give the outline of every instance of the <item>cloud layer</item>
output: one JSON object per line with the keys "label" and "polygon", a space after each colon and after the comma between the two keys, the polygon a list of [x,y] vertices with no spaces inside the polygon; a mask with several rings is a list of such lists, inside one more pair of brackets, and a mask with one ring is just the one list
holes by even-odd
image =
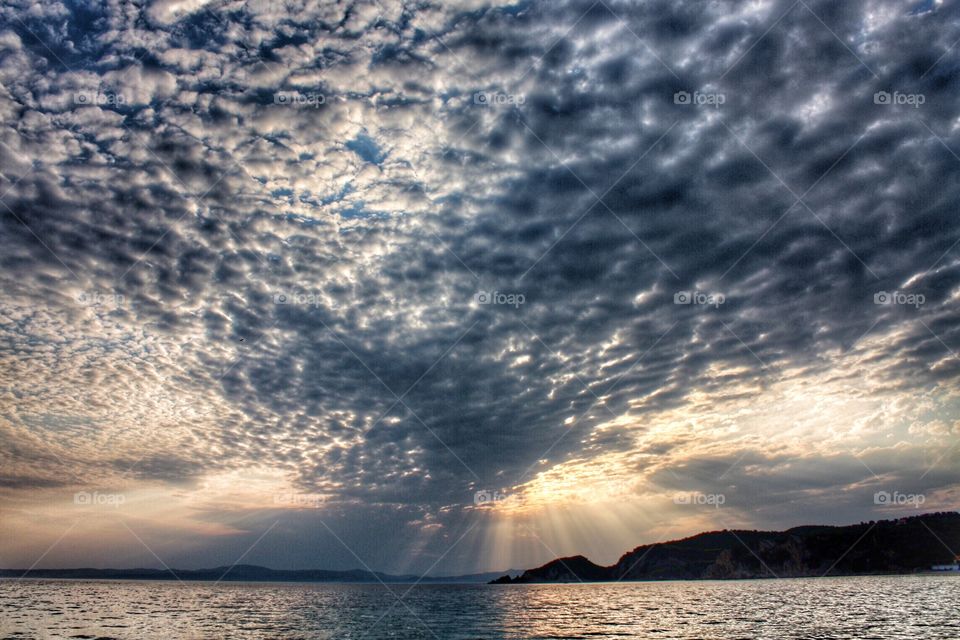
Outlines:
{"label": "cloud layer", "polygon": [[[0,37],[0,258],[3,288],[0,312],[2,506],[17,540],[0,559],[27,566],[78,514],[67,503],[78,488],[104,487],[140,495],[134,523],[160,537],[162,504],[176,512],[173,538],[197,528],[212,540],[189,551],[170,545],[180,563],[208,567],[226,539],[241,552],[274,521],[298,553],[268,541],[256,551],[264,564],[319,566],[318,553],[353,567],[357,561],[323,529],[328,524],[379,569],[397,569],[395,548],[415,548],[425,570],[467,530],[473,545],[444,560],[451,570],[525,564],[597,543],[594,560],[606,561],[664,528],[690,534],[698,526],[844,521],[886,511],[871,498],[879,490],[925,495],[926,507],[956,506],[960,263],[958,85],[960,14],[952,4],[881,2],[460,2],[381,2],[362,3],[158,2],[148,5],[5,2]],[[318,513],[275,508],[278,490],[324,496]],[[725,495],[723,511],[685,509],[674,498],[692,493]],[[519,521],[540,533],[504,552],[500,538]],[[496,509],[474,507],[481,489],[512,496]],[[588,527],[590,511],[606,511],[598,543]],[[48,530],[51,540],[27,542],[29,528]],[[574,510],[561,525],[543,513]],[[50,565],[81,561],[54,551]],[[378,546],[393,531],[392,551]]]}

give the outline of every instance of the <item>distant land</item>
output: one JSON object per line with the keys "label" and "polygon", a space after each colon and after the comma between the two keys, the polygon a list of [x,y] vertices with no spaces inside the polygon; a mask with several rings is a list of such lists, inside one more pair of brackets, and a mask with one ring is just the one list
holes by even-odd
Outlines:
{"label": "distant land", "polygon": [[802,526],[783,531],[728,530],[707,532],[683,539],[640,546],[626,553],[613,566],[600,566],[581,555],[557,559],[539,567],[525,571],[520,576],[506,575],[491,582],[497,584],[666,580],[736,579],[837,576],[844,575],[901,574],[929,571],[933,565],[951,565],[959,559],[952,550],[960,551],[960,512],[940,512],[893,520],[872,521],[846,526]]}
{"label": "distant land", "polygon": [[688,538],[640,546],[626,553],[613,566],[599,566],[583,556],[559,558],[533,569],[490,572],[450,576],[395,575],[363,570],[284,570],[244,564],[201,569],[161,569],[149,568],[117,569],[78,568],[68,569],[0,569],[0,578],[67,579],[254,582],[407,583],[473,583],[510,584],[663,580],[736,579],[837,576],[842,575],[903,574],[929,571],[933,565],[948,565],[960,560],[951,550],[960,551],[960,512],[939,512],[897,519],[864,522],[846,526],[811,525],[780,531],[730,530],[704,532]]}
{"label": "distant land", "polygon": [[[314,582],[353,583],[445,583],[486,583],[505,573],[501,571],[453,576],[435,576],[397,575],[361,570],[336,571],[332,570],[281,570],[252,565],[236,565],[194,570],[140,568],[132,569],[104,569],[88,568],[66,569],[0,569],[0,578],[66,579],[89,580],[140,580],[185,581]],[[506,575],[519,575],[523,570],[507,570]]]}

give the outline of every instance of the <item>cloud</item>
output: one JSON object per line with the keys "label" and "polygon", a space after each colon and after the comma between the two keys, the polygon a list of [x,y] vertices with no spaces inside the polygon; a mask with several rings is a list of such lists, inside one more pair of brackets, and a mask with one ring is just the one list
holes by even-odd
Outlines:
{"label": "cloud", "polygon": [[[23,490],[130,483],[190,491],[211,477],[268,467],[300,490],[332,496],[328,507],[348,528],[370,516],[446,534],[470,517],[474,490],[505,488],[546,509],[570,482],[597,483],[591,464],[644,501],[690,489],[744,456],[729,476],[730,512],[751,523],[840,519],[851,503],[864,510],[863,468],[850,451],[873,451],[862,460],[905,490],[951,491],[950,454],[919,482],[925,449],[955,444],[957,349],[958,264],[956,83],[958,10],[938,4],[917,13],[886,2],[644,3],[466,3],[423,7],[384,1],[281,10],[269,3],[158,2],[142,8],[85,9],[55,2],[5,6],[0,69],[0,265],[0,358],[8,381],[0,392],[5,496],[23,500]],[[642,542],[617,533],[616,550]]]}

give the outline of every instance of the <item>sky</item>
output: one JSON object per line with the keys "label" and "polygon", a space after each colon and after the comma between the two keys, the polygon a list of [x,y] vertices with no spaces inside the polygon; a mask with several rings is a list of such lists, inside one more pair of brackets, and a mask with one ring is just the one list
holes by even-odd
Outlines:
{"label": "sky", "polygon": [[536,566],[558,556],[580,554],[606,564],[638,545],[724,528],[776,529],[812,523],[845,524],[956,508],[960,497],[960,112],[960,8],[951,1],[809,0],[329,1],[188,0],[73,2],[23,0],[1,4],[0,28],[0,567],[214,567],[240,562],[282,568],[369,568],[396,573],[451,574]]}

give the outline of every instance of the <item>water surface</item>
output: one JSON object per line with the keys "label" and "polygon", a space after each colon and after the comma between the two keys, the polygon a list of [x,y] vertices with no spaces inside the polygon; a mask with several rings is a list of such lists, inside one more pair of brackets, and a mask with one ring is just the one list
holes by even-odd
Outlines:
{"label": "water surface", "polygon": [[545,585],[381,585],[141,582],[117,581],[0,580],[0,638],[178,638],[387,639],[481,639],[638,638],[707,640],[718,639],[960,639],[960,576],[897,576],[710,582],[665,582]]}

